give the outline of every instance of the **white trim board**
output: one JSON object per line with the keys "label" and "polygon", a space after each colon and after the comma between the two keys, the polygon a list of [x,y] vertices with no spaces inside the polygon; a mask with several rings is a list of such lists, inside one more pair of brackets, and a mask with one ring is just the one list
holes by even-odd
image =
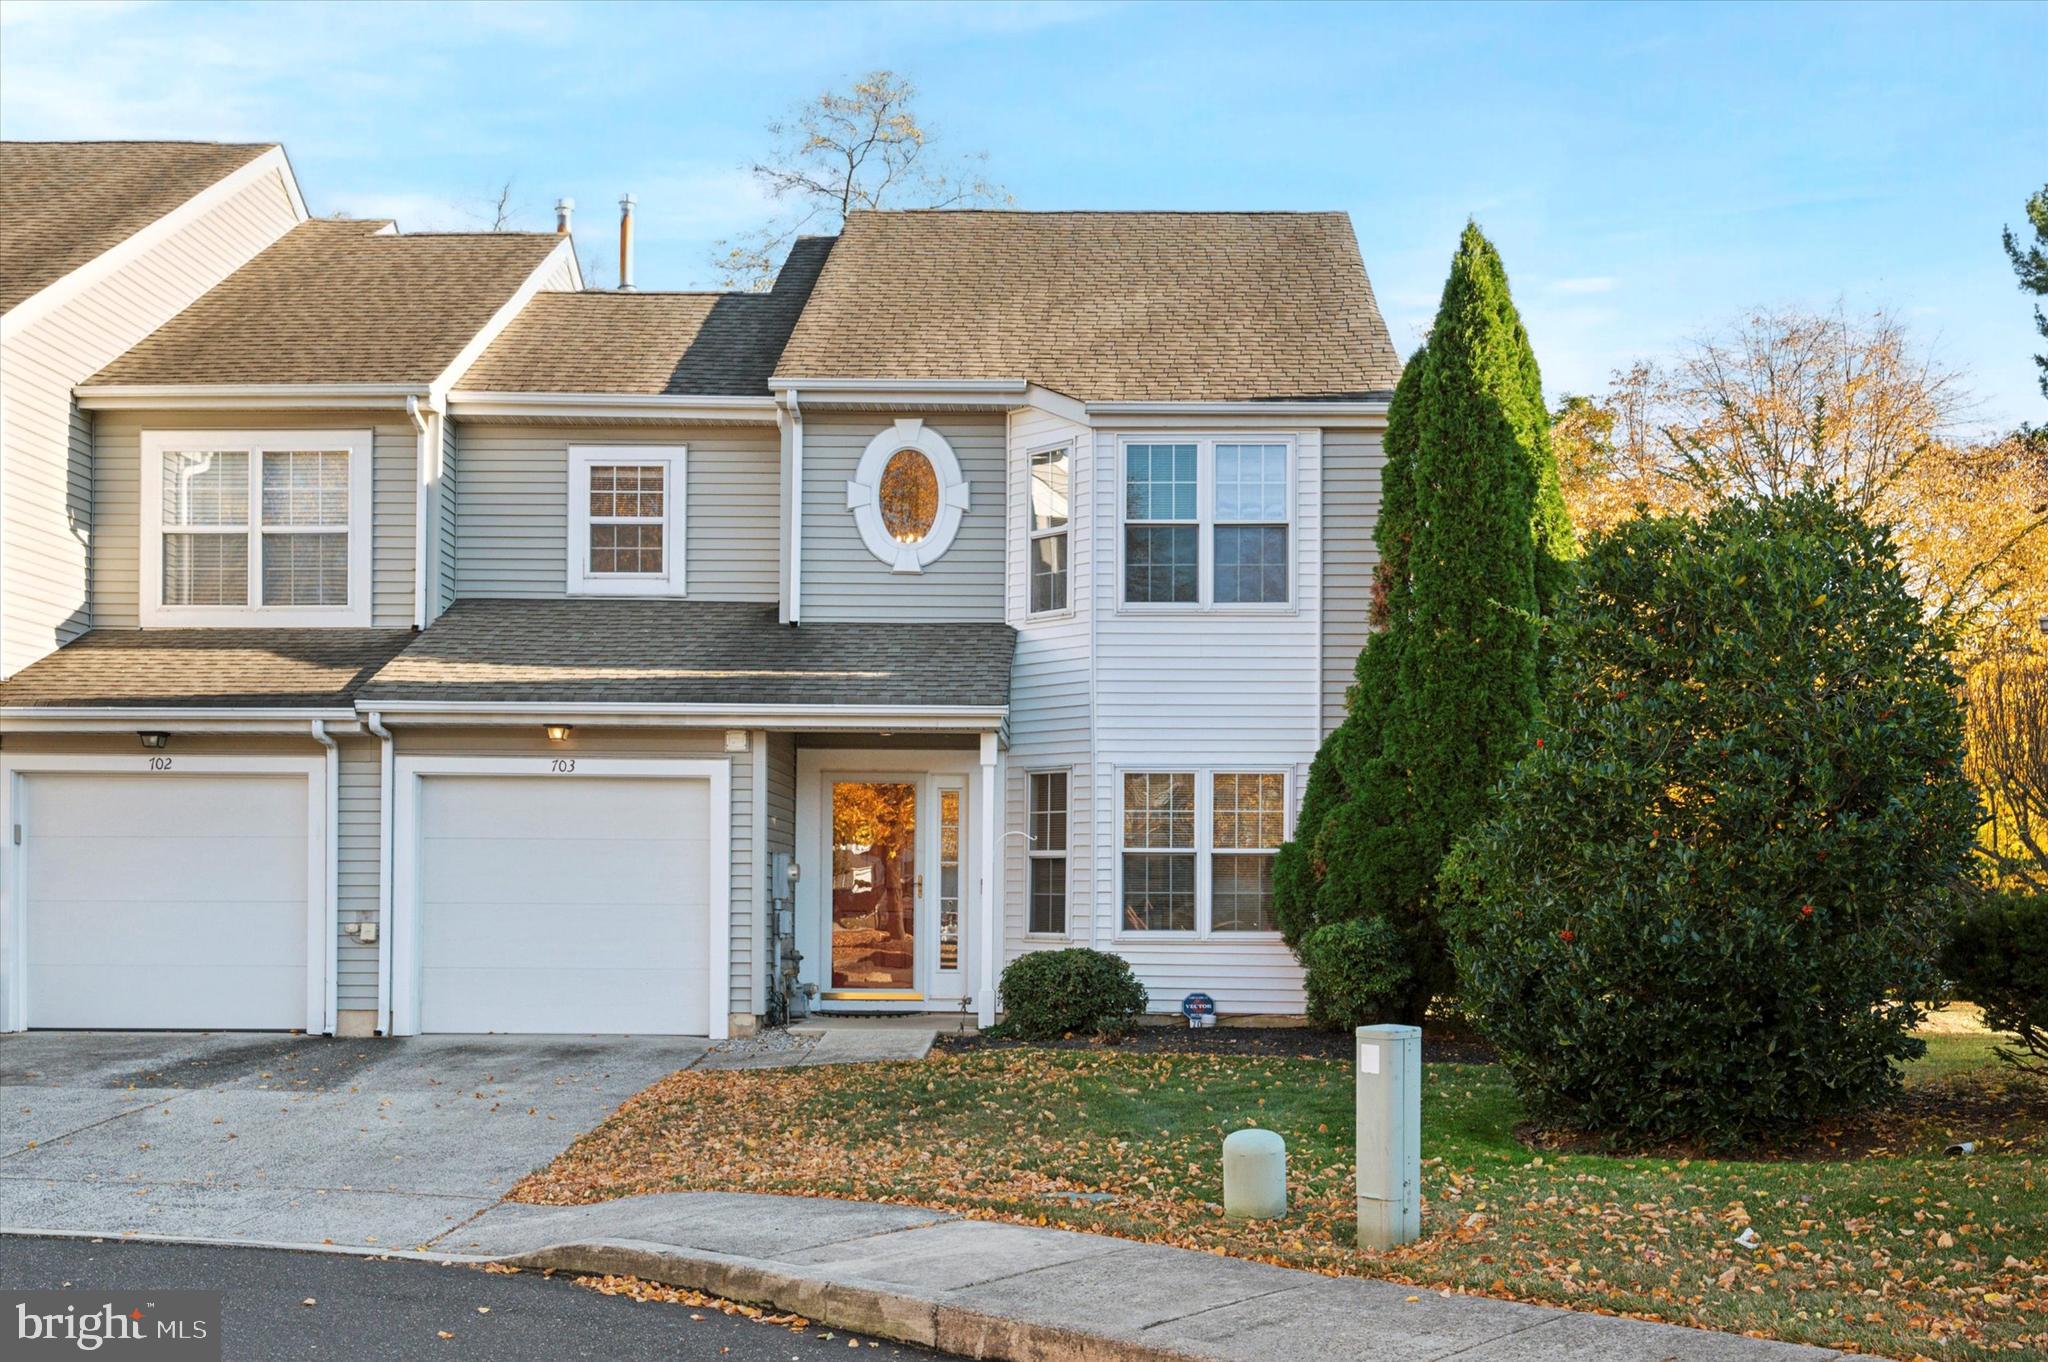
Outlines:
{"label": "white trim board", "polygon": [[730,1037],[731,905],[731,764],[725,759],[568,758],[563,756],[398,756],[393,784],[391,918],[386,927],[391,962],[389,987],[379,1006],[387,1035],[418,1035],[420,1010],[418,930],[419,819],[420,781],[438,775],[476,775],[516,779],[573,780],[580,778],[665,780],[702,779],[710,788],[706,981],[709,1037],[717,1041]]}
{"label": "white trim board", "polygon": [[0,1021],[0,1031],[19,1031],[27,1028],[27,953],[24,946],[26,871],[23,847],[15,843],[13,828],[21,817],[20,780],[27,775],[42,773],[132,774],[147,779],[173,782],[192,775],[303,776],[307,785],[307,963],[305,1030],[312,1035],[326,1032],[337,1005],[335,972],[328,967],[338,930],[338,909],[326,861],[326,756],[189,756],[176,752],[139,750],[132,754],[43,754],[0,751],[0,871]]}

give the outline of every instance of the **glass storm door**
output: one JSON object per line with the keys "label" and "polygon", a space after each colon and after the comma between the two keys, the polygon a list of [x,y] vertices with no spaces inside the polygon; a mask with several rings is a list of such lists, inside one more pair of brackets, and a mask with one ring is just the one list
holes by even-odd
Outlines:
{"label": "glass storm door", "polygon": [[834,781],[831,786],[831,823],[830,992],[842,997],[918,997],[917,911],[921,877],[917,854],[918,786],[912,781]]}
{"label": "glass storm door", "polygon": [[934,1000],[958,1001],[962,994],[966,954],[965,833],[966,790],[964,777],[940,776],[933,779],[937,829],[930,934],[934,949],[929,953],[930,975],[926,993]]}

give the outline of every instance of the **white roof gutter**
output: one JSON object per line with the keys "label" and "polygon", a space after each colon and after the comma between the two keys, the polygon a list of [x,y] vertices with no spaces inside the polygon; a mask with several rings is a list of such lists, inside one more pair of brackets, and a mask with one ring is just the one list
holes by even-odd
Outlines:
{"label": "white roof gutter", "polygon": [[322,384],[259,385],[243,384],[81,384],[72,389],[79,406],[86,410],[180,409],[229,410],[300,408],[402,408],[411,400],[424,398],[431,392],[428,384]]}
{"label": "white roof gutter", "polygon": [[730,705],[644,702],[560,702],[364,701],[359,708],[375,712],[383,724],[444,724],[454,722],[498,726],[580,721],[615,726],[690,726],[748,728],[800,727],[809,730],[872,730],[878,727],[907,731],[979,731],[999,728],[1007,718],[1007,707],[958,706],[796,705]]}
{"label": "white roof gutter", "polygon": [[577,419],[640,418],[764,422],[774,422],[779,404],[776,397],[603,393],[549,393],[458,390],[448,393],[449,414],[459,419],[547,417]]}

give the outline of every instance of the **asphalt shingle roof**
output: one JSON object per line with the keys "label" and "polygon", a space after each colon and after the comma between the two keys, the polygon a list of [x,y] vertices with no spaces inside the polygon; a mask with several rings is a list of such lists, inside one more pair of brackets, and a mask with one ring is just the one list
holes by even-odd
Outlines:
{"label": "asphalt shingle roof", "polygon": [[574,703],[626,702],[731,705],[855,705],[1000,707],[1007,705],[1016,631],[1003,623],[808,622],[793,628],[778,623],[773,605],[693,601],[475,599],[459,601],[361,689],[364,704],[402,700]]}
{"label": "asphalt shingle roof", "polygon": [[1347,215],[1338,213],[1031,212],[935,210],[851,213],[776,368],[778,378],[1023,378],[1078,399],[1172,401],[1354,398],[1391,393],[1401,366],[1375,302]]}
{"label": "asphalt shingle roof", "polygon": [[95,707],[207,708],[211,707],[348,708],[358,687],[416,637],[411,630],[186,628],[155,630],[94,630],[0,683],[0,708]]}
{"label": "asphalt shingle roof", "polygon": [[538,295],[454,385],[469,391],[768,396],[767,382],[833,242],[831,238],[805,238],[796,242],[771,291],[760,293],[558,293]]}
{"label": "asphalt shingle roof", "polygon": [[180,142],[0,142],[0,312],[5,312],[110,249],[270,149],[271,145]]}
{"label": "asphalt shingle roof", "polygon": [[539,233],[393,233],[380,221],[318,219],[300,224],[143,341],[88,380],[92,384],[428,383],[438,377],[557,245],[560,237]]}

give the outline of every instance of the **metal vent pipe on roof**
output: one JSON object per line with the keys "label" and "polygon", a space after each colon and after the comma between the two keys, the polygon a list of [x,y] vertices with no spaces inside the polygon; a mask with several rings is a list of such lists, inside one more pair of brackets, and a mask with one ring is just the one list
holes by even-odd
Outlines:
{"label": "metal vent pipe on roof", "polygon": [[636,200],[630,192],[623,195],[620,201],[621,213],[619,239],[619,291],[634,291],[633,274],[633,212]]}
{"label": "metal vent pipe on roof", "polygon": [[555,209],[557,216],[556,234],[568,236],[571,232],[571,219],[575,204],[573,198],[563,197],[558,199]]}

